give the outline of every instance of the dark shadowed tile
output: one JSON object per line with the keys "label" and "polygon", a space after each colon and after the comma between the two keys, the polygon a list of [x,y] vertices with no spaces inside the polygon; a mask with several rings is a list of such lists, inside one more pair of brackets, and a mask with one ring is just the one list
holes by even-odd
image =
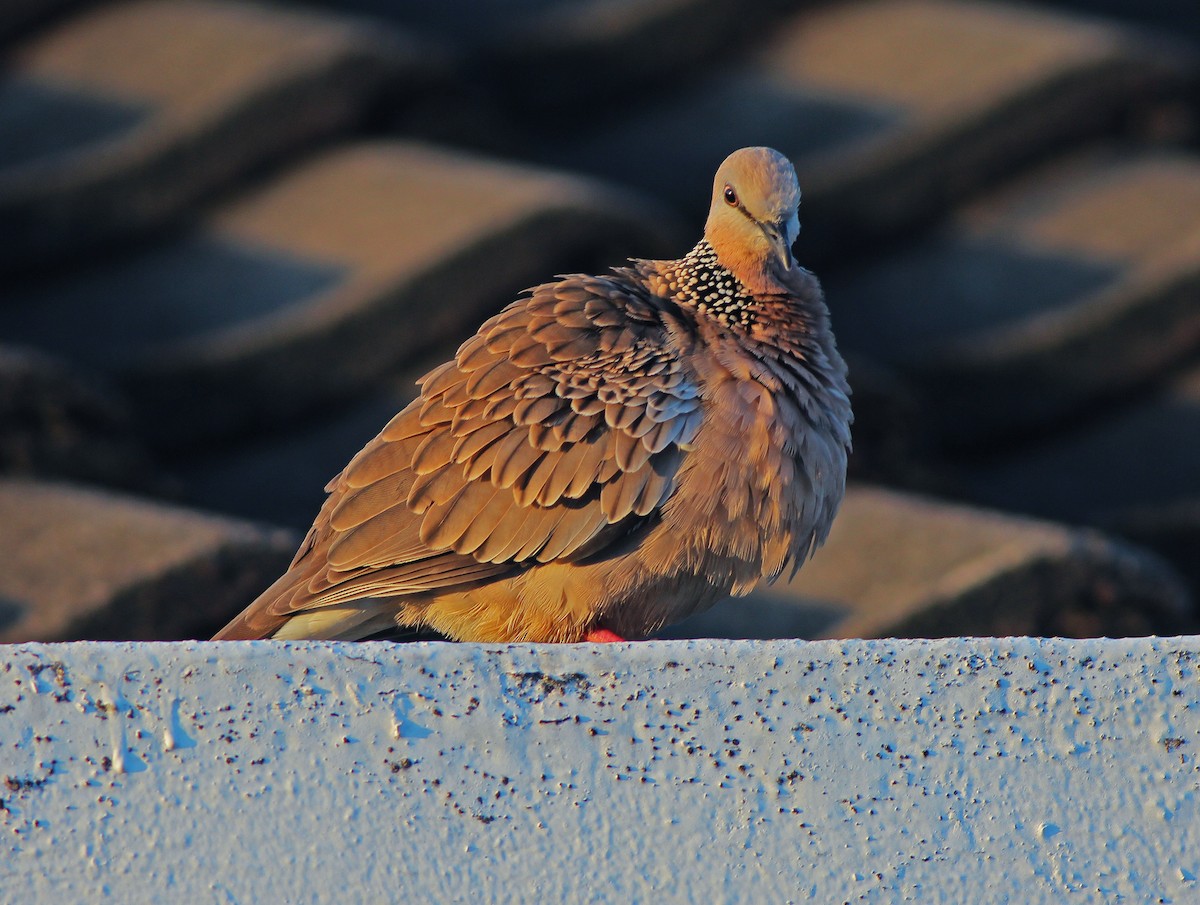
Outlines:
{"label": "dark shadowed tile", "polygon": [[210,333],[231,328],[314,299],[333,290],[348,278],[349,268],[292,255],[284,251],[237,242],[218,235],[197,234],[184,237],[135,257],[110,260],[64,280],[42,283],[10,294],[5,312],[5,329],[14,341],[34,344],[91,365],[117,370],[154,347],[194,340]]}
{"label": "dark shadowed tile", "polygon": [[[588,3],[575,0],[566,4],[561,0],[510,0],[501,4],[479,3],[472,0],[445,0],[439,3],[419,4],[398,4],[389,0],[339,0],[337,7],[397,21],[421,30],[435,33],[452,42],[471,48],[479,48],[508,41],[537,26],[538,20],[552,12],[570,12],[570,7],[586,7]],[[633,5],[619,2],[608,4],[616,7]]]}
{"label": "dark shadowed tile", "polygon": [[1189,580],[1194,595],[1200,600],[1200,556],[1196,555],[1200,538],[1200,389],[1200,368],[1193,367],[1154,393],[1109,409],[1045,442],[1029,445],[960,469],[960,490],[980,503],[1072,523],[1094,525],[1153,549],[1173,564]]}
{"label": "dark shadowed tile", "polygon": [[0,345],[0,474],[68,478],[145,491],[157,490],[164,486],[160,475],[136,434],[129,404],[94,374],[71,368],[62,361],[25,349]]}
{"label": "dark shadowed tile", "polygon": [[81,5],[88,0],[6,0],[0,6],[0,44],[12,40],[17,40],[25,34],[75,6]]}
{"label": "dark shadowed tile", "polygon": [[0,273],[37,270],[70,254],[144,232],[181,217],[206,195],[256,167],[356,124],[385,88],[398,91],[427,83],[435,67],[429,54],[395,32],[305,12],[227,0],[124,0],[94,5],[25,39],[8,58],[0,83],[0,223]]}
{"label": "dark shadowed tile", "polygon": [[890,0],[833,4],[801,12],[771,31],[748,61],[728,61],[723,70],[678,89],[642,93],[609,117],[557,118],[530,148],[546,160],[592,170],[656,193],[692,216],[704,215],[712,167],[734,148],[755,143],[770,144],[794,159],[805,195],[801,218],[809,226],[796,247],[803,262],[861,255],[865,243],[894,236],[935,216],[992,181],[1067,143],[1113,130],[1122,115],[1163,95],[1183,96],[1197,65],[1191,54],[1162,52],[1111,26],[1025,7],[944,0]]}
{"label": "dark shadowed tile", "polygon": [[862,267],[829,276],[825,285],[841,343],[849,350],[862,349],[913,380],[936,433],[947,446],[978,448],[1015,431],[1047,430],[1066,415],[1076,415],[1146,383],[1200,349],[1200,158],[1181,153],[1132,154],[1096,152],[1060,163],[1012,185],[962,212],[944,229]]}
{"label": "dark shadowed tile", "polygon": [[392,3],[385,0],[321,0],[329,9],[349,10],[397,23],[415,33],[428,34],[454,48],[477,89],[485,91],[491,103],[505,109],[507,116],[556,118],[558,113],[603,97],[618,97],[650,83],[660,84],[675,80],[715,56],[723,56],[752,43],[779,17],[785,5],[773,2],[742,3],[737,0],[507,0],[497,3],[456,0],[433,3]]}
{"label": "dark shadowed tile", "polygon": [[798,598],[793,595],[773,593],[771,589],[765,589],[745,598],[730,598],[720,602],[710,609],[657,632],[654,637],[663,639],[711,638],[752,639],[763,640],[793,638],[811,639],[825,637],[849,616],[851,609],[843,603],[833,603]]}
{"label": "dark shadowed tile", "polygon": [[452,340],[455,346],[522,290],[560,273],[619,264],[631,255],[651,257],[680,249],[673,224],[650,204],[592,182],[422,145],[380,141],[328,150],[216,210],[187,237],[171,239],[152,251],[113,259],[64,280],[40,283],[5,306],[14,337],[104,368],[125,390],[151,443],[178,451],[233,435],[260,432],[376,391],[379,382]]}
{"label": "dark shadowed tile", "polygon": [[264,435],[255,440],[174,460],[172,472],[180,478],[185,499],[197,508],[285,526],[298,531],[307,531],[325,499],[324,485],[415,396],[416,386],[411,380],[399,381],[366,398],[335,407],[321,419]]}
{"label": "dark shadowed tile", "polygon": [[72,485],[8,480],[0,482],[0,543],[6,552],[4,566],[0,571],[0,602],[8,623],[0,627],[0,640],[7,642],[32,640],[119,639],[164,640],[207,637],[282,571],[294,551],[296,538],[286,532]]}
{"label": "dark shadowed tile", "polygon": [[116,140],[130,133],[150,116],[153,108],[148,104],[132,103],[113,98],[107,98],[16,75],[0,80],[0,134],[5,138],[0,144],[0,169],[38,163],[66,154],[79,153],[93,146]]}
{"label": "dark shadowed tile", "polygon": [[1076,10],[1084,14],[1118,17],[1140,25],[1148,25],[1174,35],[1182,35],[1200,41],[1200,7],[1191,0],[1055,0],[1054,5],[1064,9]]}
{"label": "dark shadowed tile", "polygon": [[981,503],[1069,522],[1092,524],[1111,522],[1123,510],[1167,508],[1181,500],[1200,497],[1200,369],[1193,369],[1159,392],[1111,409],[1061,436],[1008,453],[992,461],[979,463],[964,472],[971,497]]}
{"label": "dark shadowed tile", "polygon": [[[904,109],[846,97],[824,96],[806,91],[803,85],[782,84],[761,73],[740,72],[705,80],[636,109],[633,113],[604,121],[561,156],[562,162],[667,198],[676,206],[699,217],[707,208],[713,173],[725,155],[736,147],[760,145],[782,148],[797,162],[816,154],[827,153],[886,133],[904,118]],[[671,136],[671,142],[663,142],[663,135]]]}
{"label": "dark shadowed tile", "polygon": [[1157,553],[1173,565],[1189,584],[1194,599],[1200,599],[1200,558],[1195,554],[1200,547],[1200,494],[1182,495],[1170,504],[1140,506],[1114,513],[1108,521],[1107,529]]}
{"label": "dark shadowed tile", "polygon": [[795,637],[842,637],[996,635],[1122,636],[1193,631],[1197,623],[1193,601],[1172,569],[1150,554],[1091,532],[859,485],[851,487],[827,542],[793,579],[755,592],[744,600],[732,599],[670,630],[672,637]]}
{"label": "dark shadowed tile", "polygon": [[839,340],[848,348],[859,349],[893,363],[918,361],[941,343],[958,341],[977,333],[1012,326],[1040,314],[1068,309],[1116,281],[1125,269],[1119,262],[1095,260],[1027,247],[1000,239],[949,234],[936,236],[861,268],[838,273],[827,280],[827,291],[835,301]]}

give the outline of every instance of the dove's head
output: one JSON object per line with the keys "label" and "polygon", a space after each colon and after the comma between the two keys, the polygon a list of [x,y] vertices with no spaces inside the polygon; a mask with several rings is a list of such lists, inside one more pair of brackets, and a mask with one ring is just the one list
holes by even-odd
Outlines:
{"label": "dove's head", "polygon": [[752,291],[769,292],[781,290],[787,282],[787,274],[796,267],[790,248],[799,231],[798,210],[800,191],[795,171],[789,160],[779,152],[764,146],[739,149],[727,157],[716,173],[705,235],[721,262]]}

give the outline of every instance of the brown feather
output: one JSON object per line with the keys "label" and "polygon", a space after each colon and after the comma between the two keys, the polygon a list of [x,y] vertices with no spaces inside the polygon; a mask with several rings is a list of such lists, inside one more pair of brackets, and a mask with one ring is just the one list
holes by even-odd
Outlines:
{"label": "brown feather", "polygon": [[571,400],[570,405],[571,410],[577,414],[590,416],[600,414],[605,408],[604,404],[596,395],[579,397]]}
{"label": "brown feather", "polygon": [[615,522],[625,518],[633,512],[635,502],[641,494],[652,474],[648,466],[634,472],[625,474],[604,486],[601,493],[601,507],[608,521]]}
{"label": "brown feather", "polygon": [[[330,495],[286,573],[217,636],[223,638],[280,636],[353,638],[394,625],[431,625],[455,638],[489,641],[576,641],[597,625],[634,637],[800,564],[825,537],[842,495],[851,416],[844,368],[833,341],[819,285],[802,267],[779,268],[788,251],[771,243],[793,238],[799,192],[791,166],[777,153],[760,147],[733,153],[717,173],[704,241],[678,261],[636,261],[602,276],[570,275],[535,287],[484,323],[451,360],[421,377],[418,396],[326,486]],[[736,186],[741,203],[737,210],[723,201],[725,185]]]}
{"label": "brown feather", "polygon": [[430,507],[425,513],[418,533],[422,542],[432,549],[454,549],[458,552],[470,552],[457,547],[460,540],[470,527],[473,520],[497,498],[505,505],[511,500],[511,496],[484,483],[472,482],[459,487],[456,493],[445,501]]}
{"label": "brown feather", "polygon": [[449,361],[433,369],[418,381],[422,389],[423,398],[431,399],[440,396],[452,385],[461,381],[461,374],[454,361]]}
{"label": "brown feather", "polygon": [[531,445],[548,452],[558,452],[563,446],[565,441],[560,432],[558,423],[534,423],[529,426],[529,441]]}
{"label": "brown feather", "polygon": [[[519,428],[511,430],[486,452],[492,453],[491,472],[491,481],[494,485],[499,483],[499,475],[515,455],[520,461],[522,452],[528,454],[538,452],[529,446],[527,432]],[[483,474],[472,470],[473,474]]]}
{"label": "brown feather", "polygon": [[416,516],[403,507],[386,510],[376,517],[366,521],[354,528],[335,535],[327,550],[326,561],[335,570],[344,571],[387,564],[419,555],[424,549],[417,534],[418,521]]}
{"label": "brown feather", "polygon": [[488,397],[503,387],[507,387],[520,373],[517,367],[507,359],[497,358],[470,373],[465,385],[465,389],[470,398],[477,399]]}
{"label": "brown feather", "polygon": [[618,467],[625,472],[635,472],[644,467],[650,456],[650,451],[641,441],[638,437],[624,431],[620,431],[612,433],[613,451],[613,458]]}
{"label": "brown feather", "polygon": [[587,540],[604,525],[603,520],[597,520],[592,512],[583,509],[574,511],[564,510],[537,555],[538,562],[550,562],[567,555]]}
{"label": "brown feather", "polygon": [[336,503],[330,512],[329,525],[335,531],[347,531],[397,505],[404,505],[414,476],[411,471],[403,471],[388,476],[362,488],[348,490]]}
{"label": "brown feather", "polygon": [[521,368],[534,368],[543,367],[552,363],[554,359],[550,354],[545,344],[528,334],[523,334],[514,340],[508,355],[509,361]]}
{"label": "brown feather", "polygon": [[584,451],[574,466],[574,473],[563,495],[570,499],[576,499],[584,496],[593,485],[598,485],[605,461],[609,454],[607,438],[599,438],[591,442],[578,444]]}
{"label": "brown feather", "polygon": [[418,475],[414,480],[408,496],[407,504],[412,511],[418,514],[423,514],[431,507],[445,503],[461,490],[464,484],[464,477],[460,468],[451,466],[428,474]]}
{"label": "brown feather", "polygon": [[563,408],[563,402],[555,397],[547,396],[522,399],[516,406],[513,413],[513,420],[520,425],[526,425],[538,422],[547,422]]}
{"label": "brown feather", "polygon": [[512,395],[511,388],[505,388],[504,390],[495,394],[489,398],[482,417],[489,420],[500,420],[509,418],[513,414],[518,400]]}
{"label": "brown feather", "polygon": [[427,427],[421,422],[420,413],[420,407],[410,404],[390,420],[378,436],[381,441],[396,442],[423,435]]}
{"label": "brown feather", "polygon": [[566,416],[558,428],[565,442],[572,443],[582,441],[595,428],[599,421],[594,415],[578,414]]}
{"label": "brown feather", "polygon": [[573,480],[580,465],[588,455],[590,443],[578,442],[559,453],[553,463],[553,469],[537,497],[538,505],[548,506],[558,502],[562,498]]}
{"label": "brown feather", "polygon": [[481,424],[494,419],[488,414],[490,408],[494,407],[495,397],[485,397],[483,398],[473,398],[454,408],[450,424],[450,433],[458,437],[473,430]]}
{"label": "brown feather", "polygon": [[429,431],[413,452],[410,462],[410,468],[420,476],[436,471],[451,462],[458,439],[447,429]]}
{"label": "brown feather", "polygon": [[460,369],[465,372],[474,372],[499,359],[489,348],[483,335],[477,334],[462,344],[456,355],[456,360]]}
{"label": "brown feather", "polygon": [[637,418],[639,410],[635,407],[617,402],[611,402],[605,406],[605,423],[616,431],[624,431]]}
{"label": "brown feather", "polygon": [[534,467],[513,484],[514,497],[521,506],[530,506],[539,500],[547,482],[555,471],[558,462],[562,454],[561,448],[547,451]]}
{"label": "brown feather", "polygon": [[556,382],[546,375],[536,372],[525,375],[514,383],[513,395],[520,399],[550,397],[556,396],[557,386]]}
{"label": "brown feather", "polygon": [[516,481],[538,463],[543,456],[544,452],[529,444],[527,436],[522,436],[522,443],[516,447],[502,464],[498,462],[493,469],[492,481],[496,486],[507,489],[513,486]]}
{"label": "brown feather", "polygon": [[516,561],[516,554],[529,538],[528,525],[537,523],[539,519],[538,511],[532,506],[524,504],[514,497],[514,507],[507,512],[502,523],[497,525],[473,554],[477,559],[487,562],[507,562]]}
{"label": "brown feather", "polygon": [[408,469],[411,462],[413,447],[407,442],[384,442],[377,439],[363,449],[347,467],[341,476],[349,487],[363,487],[374,483],[381,479]]}
{"label": "brown feather", "polygon": [[503,421],[477,422],[462,426],[464,430],[469,428],[471,432],[464,432],[457,440],[452,452],[453,461],[460,464],[472,459],[479,455],[481,451],[509,433],[511,427]]}
{"label": "brown feather", "polygon": [[506,517],[515,509],[516,503],[511,493],[496,492],[492,498],[472,516],[466,529],[454,545],[454,549],[461,553],[476,553],[486,542],[498,528]]}

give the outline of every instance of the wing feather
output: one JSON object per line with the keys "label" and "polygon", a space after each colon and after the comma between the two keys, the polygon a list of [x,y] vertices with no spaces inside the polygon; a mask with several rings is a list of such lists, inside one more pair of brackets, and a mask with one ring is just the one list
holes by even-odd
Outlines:
{"label": "wing feather", "polygon": [[414,477],[413,472],[407,470],[390,475],[364,487],[350,490],[340,497],[330,513],[329,525],[335,532],[344,532],[354,528],[368,520],[393,507],[401,504],[406,498]]}
{"label": "wing feather", "polygon": [[274,618],[366,597],[419,594],[512,575],[532,565],[591,553],[634,529],[636,520],[649,517],[669,496],[682,455],[699,430],[702,414],[698,382],[666,329],[664,304],[620,277],[570,277],[538,287],[485,323],[460,349],[454,360],[431,370],[419,382],[421,395],[386,426],[329,485],[330,496],[288,574],[254,605]]}

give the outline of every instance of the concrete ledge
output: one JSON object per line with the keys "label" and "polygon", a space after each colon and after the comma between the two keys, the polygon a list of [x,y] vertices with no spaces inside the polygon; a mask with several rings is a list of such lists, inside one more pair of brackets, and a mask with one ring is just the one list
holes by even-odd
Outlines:
{"label": "concrete ledge", "polygon": [[1124,640],[960,639],[940,642],[684,643],[591,646],[355,645],[308,643],[23,645],[4,650],[0,676],[2,895],[5,900],[149,902],[181,897],[200,901],[529,901],[816,901],[1024,902],[1195,901],[1200,892],[1200,798],[1195,794],[1200,743],[1200,638]]}

